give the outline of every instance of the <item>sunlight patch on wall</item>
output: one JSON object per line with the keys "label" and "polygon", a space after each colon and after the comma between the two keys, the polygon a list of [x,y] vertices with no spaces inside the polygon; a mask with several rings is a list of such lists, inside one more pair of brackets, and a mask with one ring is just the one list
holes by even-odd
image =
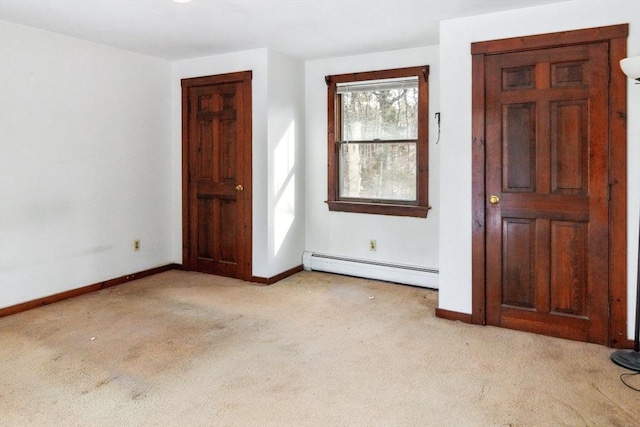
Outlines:
{"label": "sunlight patch on wall", "polygon": [[274,152],[274,192],[276,200],[274,214],[274,253],[278,253],[295,219],[295,181],[294,177],[295,153],[295,123],[291,122],[287,129],[278,143]]}

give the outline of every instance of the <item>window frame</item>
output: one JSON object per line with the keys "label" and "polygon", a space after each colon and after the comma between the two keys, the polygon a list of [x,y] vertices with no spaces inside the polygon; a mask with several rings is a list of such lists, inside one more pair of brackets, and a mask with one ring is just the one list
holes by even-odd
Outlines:
{"label": "window frame", "polygon": [[[328,198],[326,202],[330,211],[403,216],[426,218],[429,209],[428,200],[428,88],[429,65],[422,66],[325,76],[325,80],[327,84],[328,130]],[[342,124],[342,118],[341,111],[342,107],[341,98],[337,91],[337,84],[377,80],[418,77],[418,133],[416,143],[416,202],[385,200],[363,199],[340,197],[339,193],[340,177],[340,156]]]}

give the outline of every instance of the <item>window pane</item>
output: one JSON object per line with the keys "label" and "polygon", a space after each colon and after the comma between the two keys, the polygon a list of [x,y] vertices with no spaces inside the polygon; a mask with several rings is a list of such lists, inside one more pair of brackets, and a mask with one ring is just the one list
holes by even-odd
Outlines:
{"label": "window pane", "polygon": [[400,143],[356,143],[342,144],[340,151],[340,197],[406,201],[416,201],[416,142],[402,142]]}
{"label": "window pane", "polygon": [[410,87],[383,90],[347,92],[342,94],[342,121],[343,125],[342,136],[343,141],[386,140],[417,139],[417,133],[418,89]]}

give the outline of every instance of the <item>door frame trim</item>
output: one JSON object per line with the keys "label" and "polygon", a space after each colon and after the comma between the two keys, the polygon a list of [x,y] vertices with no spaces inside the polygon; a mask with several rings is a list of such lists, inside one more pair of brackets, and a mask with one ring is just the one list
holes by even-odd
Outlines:
{"label": "door frame trim", "polygon": [[242,119],[245,124],[242,129],[242,136],[238,137],[244,141],[240,146],[242,151],[238,153],[244,157],[243,169],[238,175],[244,187],[241,194],[243,198],[243,209],[237,214],[241,222],[238,228],[244,243],[237,248],[239,259],[236,278],[250,282],[252,275],[252,113],[252,71],[246,71],[199,77],[181,79],[182,95],[182,241],[183,265],[186,270],[193,269],[195,262],[190,256],[189,235],[189,163],[189,126],[188,122],[189,112],[188,93],[189,89],[194,87],[228,83],[249,83],[249,90],[245,91],[243,100],[244,106],[244,115]]}
{"label": "door frame trim", "polygon": [[611,347],[628,347],[627,330],[627,169],[627,129],[626,116],[627,80],[617,64],[626,56],[628,24],[611,26],[471,43],[472,65],[472,304],[471,323],[486,325],[486,220],[485,119],[485,60],[487,55],[600,42],[608,42],[610,74],[609,93],[609,186],[610,190],[609,213],[609,315],[608,342]]}

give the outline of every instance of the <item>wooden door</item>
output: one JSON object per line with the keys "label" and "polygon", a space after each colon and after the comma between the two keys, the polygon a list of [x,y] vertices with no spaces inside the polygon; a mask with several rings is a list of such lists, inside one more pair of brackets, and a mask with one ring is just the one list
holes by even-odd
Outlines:
{"label": "wooden door", "polygon": [[251,71],[230,74],[182,80],[183,100],[183,261],[186,269],[249,280],[251,275]]}
{"label": "wooden door", "polygon": [[493,55],[486,60],[486,126],[487,304],[487,323],[512,328],[584,341],[606,344],[608,339],[608,267],[609,263],[608,204],[609,195],[608,164],[608,43],[589,44]]}

